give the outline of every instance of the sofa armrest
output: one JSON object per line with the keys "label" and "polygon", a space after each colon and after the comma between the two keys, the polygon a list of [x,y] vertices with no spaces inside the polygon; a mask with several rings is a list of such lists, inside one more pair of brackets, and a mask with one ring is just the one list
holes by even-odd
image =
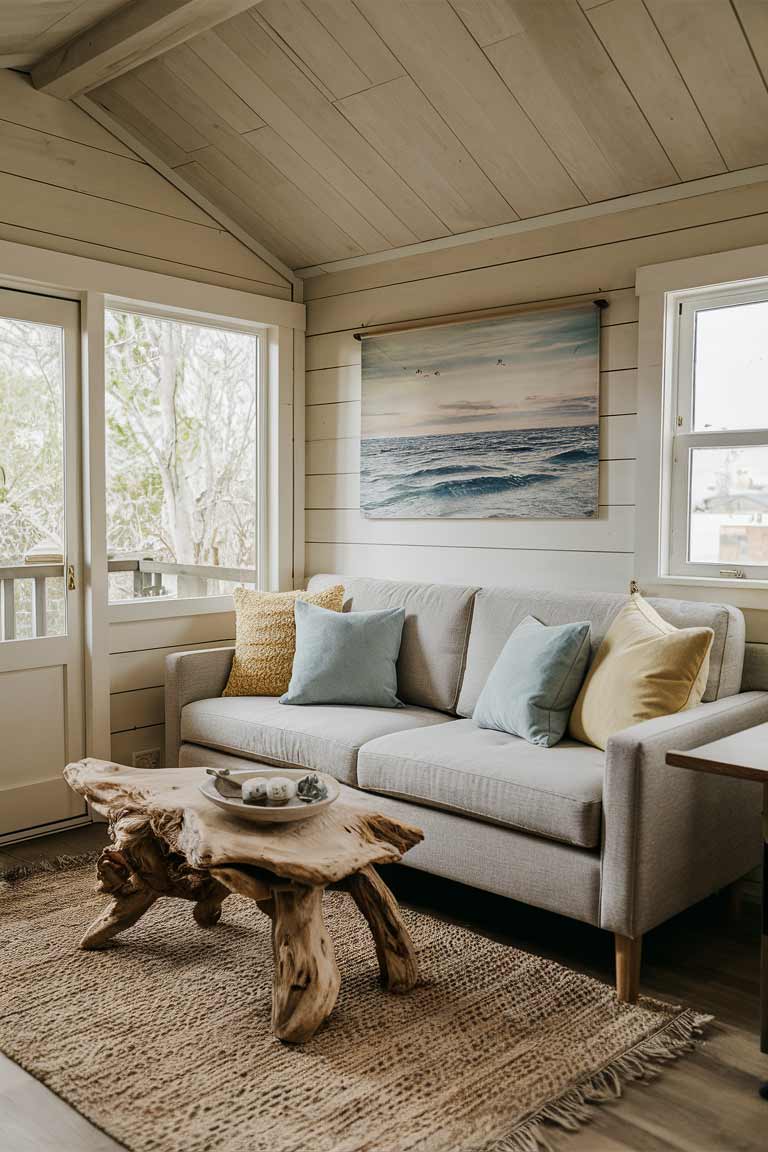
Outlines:
{"label": "sofa armrest", "polygon": [[768,721],[768,692],[746,692],[639,724],[614,735],[607,744],[603,801],[604,831],[601,877],[600,926],[633,938],[747,873],[760,859],[760,810],[759,785],[667,766],[664,759],[670,749],[686,750]]}
{"label": "sofa armrest", "polygon": [[183,708],[192,701],[221,696],[227,683],[235,649],[233,646],[173,653],[166,657],[165,690],[165,709],[166,767],[178,767],[178,752],[180,744],[180,719]]}

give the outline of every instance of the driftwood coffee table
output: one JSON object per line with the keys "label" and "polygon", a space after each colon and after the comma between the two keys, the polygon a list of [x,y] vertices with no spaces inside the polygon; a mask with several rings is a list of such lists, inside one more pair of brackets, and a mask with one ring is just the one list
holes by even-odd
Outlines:
{"label": "driftwood coffee table", "polygon": [[312,818],[301,822],[260,826],[238,821],[205,800],[197,787],[206,777],[204,768],[141,770],[89,758],[66,766],[65,775],[69,785],[109,819],[112,845],[104,849],[97,863],[98,889],[111,897],[110,903],[88,929],[80,944],[83,949],[97,949],[137,921],[163,895],[194,901],[193,919],[203,928],[214,927],[220,918],[222,902],[233,892],[252,898],[271,919],[274,961],[272,1028],[281,1040],[298,1043],[308,1040],[333,1010],[341,979],[322,913],[323,890],[330,885],[348,890],[371,929],[384,988],[395,993],[412,989],[418,976],[414,949],[393,896],[372,865],[396,861],[423,836],[419,830],[369,810],[351,789],[342,789],[342,798]]}

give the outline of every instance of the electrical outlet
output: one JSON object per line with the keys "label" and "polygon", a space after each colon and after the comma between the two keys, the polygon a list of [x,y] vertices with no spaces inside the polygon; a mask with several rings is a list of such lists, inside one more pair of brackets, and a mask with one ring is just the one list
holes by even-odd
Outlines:
{"label": "electrical outlet", "polygon": [[159,769],[161,766],[161,752],[160,748],[149,748],[133,752],[132,763],[134,767],[144,769]]}

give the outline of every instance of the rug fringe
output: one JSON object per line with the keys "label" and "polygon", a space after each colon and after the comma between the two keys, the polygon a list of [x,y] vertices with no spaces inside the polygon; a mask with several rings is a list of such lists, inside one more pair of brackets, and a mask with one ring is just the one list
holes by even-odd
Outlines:
{"label": "rug fringe", "polygon": [[557,1098],[523,1120],[506,1136],[486,1148],[484,1152],[556,1152],[551,1133],[544,1125],[553,1125],[571,1132],[576,1131],[594,1118],[595,1106],[619,1098],[625,1085],[634,1081],[653,1079],[660,1071],[660,1065],[677,1059],[693,1049],[705,1026],[714,1018],[686,1009],[656,1032],[580,1083],[567,1089]]}
{"label": "rug fringe", "polygon": [[41,859],[30,864],[20,863],[0,872],[0,888],[5,886],[9,887],[19,881],[45,873],[54,873],[89,864],[94,864],[100,854],[100,850],[92,850],[85,853],[74,855],[63,854],[52,859]]}

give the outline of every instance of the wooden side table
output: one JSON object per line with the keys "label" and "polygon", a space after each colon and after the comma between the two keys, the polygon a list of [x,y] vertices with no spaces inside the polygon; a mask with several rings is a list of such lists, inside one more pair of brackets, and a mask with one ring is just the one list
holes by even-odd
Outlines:
{"label": "wooden side table", "polygon": [[[760,783],[763,791],[762,817],[763,855],[761,963],[760,990],[760,1051],[768,1054],[768,722],[687,751],[670,751],[666,757],[666,763],[672,766]],[[768,1101],[768,1080],[760,1087],[760,1095]]]}

